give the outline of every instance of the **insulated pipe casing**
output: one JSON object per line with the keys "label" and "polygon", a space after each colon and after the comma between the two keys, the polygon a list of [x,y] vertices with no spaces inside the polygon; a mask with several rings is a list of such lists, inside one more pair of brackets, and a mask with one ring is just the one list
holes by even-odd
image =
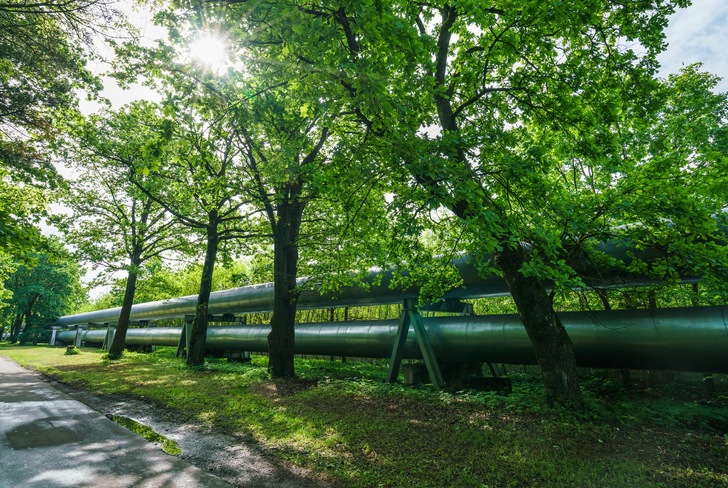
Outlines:
{"label": "insulated pipe casing", "polygon": [[[657,369],[708,372],[728,372],[728,306],[638,310],[558,313],[574,345],[577,363],[581,367],[636,369]],[[423,322],[435,354],[439,360],[460,361],[477,361],[512,364],[536,364],[531,343],[517,315],[492,315],[424,318]],[[295,348],[297,354],[324,355],[376,358],[389,358],[397,333],[397,320],[296,324]],[[267,352],[269,326],[208,327],[207,349],[238,351]],[[129,328],[126,340],[127,345],[178,345],[181,328]],[[415,359],[422,358],[413,332],[410,328],[403,358]],[[103,343],[105,330],[83,331],[85,343]],[[67,331],[58,334],[57,340],[72,342],[75,332]]]}
{"label": "insulated pipe casing", "polygon": [[[304,277],[296,282],[302,289],[297,305],[298,310],[391,304],[401,304],[405,298],[419,298],[419,287],[413,286],[404,289],[390,286],[395,270],[372,269],[363,281],[366,286],[349,286],[335,292],[321,294],[319,286],[308,287]],[[219,291],[211,293],[207,312],[212,315],[269,312],[273,310],[273,283],[266,283]],[[453,264],[458,270],[462,281],[461,285],[446,292],[442,299],[466,299],[509,295],[507,283],[500,277],[493,275],[484,278],[480,276],[470,256],[463,256],[453,260]],[[187,296],[133,305],[130,317],[132,321],[152,321],[196,314],[197,295]],[[598,268],[585,258],[574,267],[579,270],[585,283],[598,288],[637,286],[654,282],[648,278],[627,273],[618,267]],[[80,324],[101,324],[118,322],[121,307],[107,309],[60,317],[54,325],[69,326]],[[624,262],[629,262],[628,248],[608,243],[599,245],[599,251]],[[632,250],[643,259],[648,259],[655,251],[643,251],[639,252]]]}

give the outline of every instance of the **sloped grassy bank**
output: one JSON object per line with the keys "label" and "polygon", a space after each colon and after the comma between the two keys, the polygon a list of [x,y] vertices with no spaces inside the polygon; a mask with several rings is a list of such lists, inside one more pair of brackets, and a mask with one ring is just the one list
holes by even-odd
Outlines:
{"label": "sloped grassy bank", "polygon": [[105,361],[102,352],[85,348],[80,355],[66,356],[63,349],[0,345],[0,353],[66,383],[99,393],[133,395],[177,411],[182,418],[197,418],[227,432],[241,432],[252,436],[271,453],[323,473],[343,486],[442,487],[558,486],[589,487],[728,486],[728,388],[723,377],[717,379],[715,392],[710,395],[700,383],[677,380],[659,387],[624,388],[604,372],[592,371],[583,380],[588,409],[578,412],[546,409],[537,374],[512,374],[515,389],[508,398],[493,393],[449,392],[382,384],[387,365],[379,363],[344,363],[319,360],[297,360],[298,380],[270,380],[264,357],[255,357],[252,364],[233,364],[211,358],[204,368],[188,370],[169,347],[150,354],[128,353],[122,361]]}

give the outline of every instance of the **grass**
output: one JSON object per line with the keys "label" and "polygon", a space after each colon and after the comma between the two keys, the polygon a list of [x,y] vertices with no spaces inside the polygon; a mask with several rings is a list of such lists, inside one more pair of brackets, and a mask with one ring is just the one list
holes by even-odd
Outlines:
{"label": "grass", "polygon": [[132,431],[151,442],[158,443],[165,453],[176,456],[181,454],[181,450],[177,442],[167,438],[156,432],[153,429],[130,418],[122,416],[109,416],[111,420],[127,429]]}
{"label": "grass", "polygon": [[479,392],[438,392],[431,389],[383,384],[387,364],[297,360],[297,380],[270,380],[266,370],[266,357],[254,357],[252,364],[234,364],[211,358],[204,368],[188,369],[170,347],[151,354],[128,353],[119,361],[104,360],[102,352],[84,348],[81,354],[67,357],[62,349],[0,345],[1,354],[72,385],[99,393],[143,396],[181,417],[199,419],[225,431],[249,434],[270,452],[293,463],[318,471],[345,486],[428,487],[505,487],[536,486],[569,487],[689,487],[728,486],[728,397],[724,378],[718,378],[715,394],[708,395],[702,385],[677,380],[660,388],[623,388],[605,372],[594,372],[582,382],[588,407],[580,412],[546,408],[538,375],[513,373],[514,391],[508,396]]}

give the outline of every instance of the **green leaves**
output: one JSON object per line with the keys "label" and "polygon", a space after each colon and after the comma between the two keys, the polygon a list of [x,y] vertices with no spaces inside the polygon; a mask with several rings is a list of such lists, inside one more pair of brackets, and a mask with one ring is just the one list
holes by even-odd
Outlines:
{"label": "green leaves", "polygon": [[33,334],[40,334],[49,327],[56,318],[72,312],[85,297],[80,282],[80,266],[69,254],[58,240],[50,239],[47,250],[31,253],[28,263],[18,263],[12,273],[8,273],[3,282],[4,288],[11,293],[4,297],[0,303],[0,315],[3,320],[18,314],[26,314],[26,334],[30,334],[34,326]]}
{"label": "green leaves", "polygon": [[165,208],[144,192],[163,187],[164,183],[153,177],[153,171],[160,167],[162,159],[167,157],[163,120],[156,105],[145,102],[138,102],[115,112],[110,111],[79,123],[74,129],[76,137],[75,146],[69,151],[67,162],[73,164],[77,173],[65,202],[73,212],[61,220],[69,242],[73,243],[84,258],[103,268],[110,274],[120,270],[138,271],[137,267],[141,262],[179,247],[180,241],[175,221]]}
{"label": "green leaves", "polygon": [[36,226],[51,196],[45,189],[55,191],[63,184],[51,162],[50,149],[59,145],[64,135],[65,121],[75,116],[78,89],[93,92],[99,88],[98,82],[85,67],[85,61],[80,42],[88,42],[88,29],[96,25],[93,17],[97,14],[113,14],[108,6],[75,0],[62,7],[52,3],[39,6],[11,0],[4,5],[0,14],[0,180],[0,248],[18,259],[40,245],[40,231]]}

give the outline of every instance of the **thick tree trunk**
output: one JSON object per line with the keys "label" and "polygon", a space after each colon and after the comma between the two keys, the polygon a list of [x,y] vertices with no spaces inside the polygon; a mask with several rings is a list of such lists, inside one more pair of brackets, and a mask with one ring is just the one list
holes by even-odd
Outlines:
{"label": "thick tree trunk", "polygon": [[298,202],[281,204],[278,211],[278,220],[274,229],[274,300],[273,313],[271,319],[271,331],[268,337],[269,357],[269,371],[273,377],[294,377],[295,330],[294,328],[298,297],[298,291],[296,287],[298,256],[297,242],[304,208],[304,204]]}
{"label": "thick tree trunk", "polygon": [[138,268],[141,263],[141,249],[139,245],[138,247],[134,249],[130,264],[126,285],[124,298],[113,341],[109,350],[108,357],[111,359],[117,359],[122,356],[125,346],[125,341],[130,319],[130,315],[135,293],[136,287]]}
{"label": "thick tree trunk", "polygon": [[217,211],[210,214],[210,224],[207,229],[207,242],[206,251],[197,303],[196,312],[191,331],[189,350],[187,352],[187,360],[186,362],[188,366],[198,366],[204,364],[206,348],[206,337],[209,321],[208,312],[210,295],[212,290],[212,285],[213,273],[218,250],[219,240],[217,216]]}
{"label": "thick tree trunk", "polygon": [[553,310],[552,300],[542,283],[536,278],[524,276],[520,270],[525,261],[525,251],[519,246],[516,250],[505,245],[503,251],[497,255],[496,262],[503,272],[513,298],[518,310],[519,316],[531,341],[541,372],[546,391],[546,399],[549,406],[557,404],[579,406],[583,404],[583,398],[580,390],[573,345],[565,329]]}

